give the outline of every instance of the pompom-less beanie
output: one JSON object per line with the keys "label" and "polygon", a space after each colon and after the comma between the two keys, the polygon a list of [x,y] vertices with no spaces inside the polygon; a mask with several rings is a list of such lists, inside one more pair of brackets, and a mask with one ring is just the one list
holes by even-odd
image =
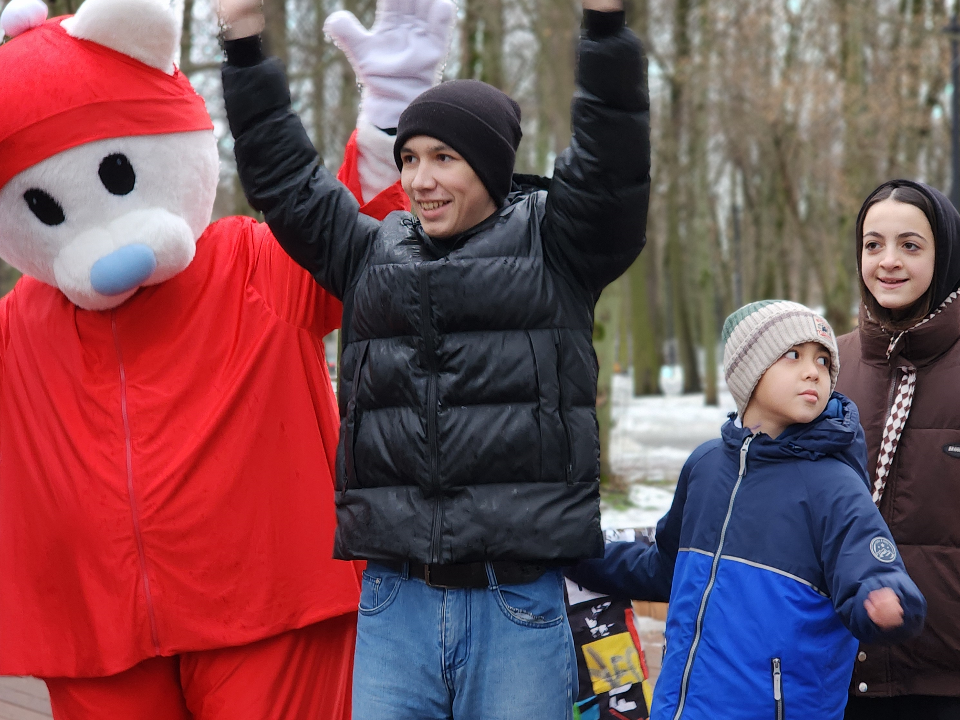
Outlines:
{"label": "pompom-less beanie", "polygon": [[805,306],[794,302],[779,300],[768,300],[751,303],[734,312],[725,320],[722,332],[724,347],[724,372],[727,385],[737,404],[738,415],[742,417],[757,384],[764,373],[793,346],[808,342],[817,342],[829,350],[831,358],[830,376],[832,393],[836,385],[839,369],[839,357],[835,335],[826,320]]}
{"label": "pompom-less beanie", "polygon": [[511,189],[516,154],[522,135],[520,124],[521,112],[518,104],[506,94],[486,83],[475,80],[453,80],[438,85],[420,94],[402,113],[398,124],[394,155],[398,169],[402,169],[400,152],[406,141],[413,137],[422,135],[432,137],[448,145],[462,156],[475,172],[497,205],[501,205]]}
{"label": "pompom-less beanie", "polygon": [[170,74],[92,41],[72,37],[61,25],[62,18],[55,18],[19,35],[0,47],[0,188],[22,171],[65,150],[94,141],[118,137],[212,130],[213,125],[202,98],[195,92],[185,75],[178,70]]}

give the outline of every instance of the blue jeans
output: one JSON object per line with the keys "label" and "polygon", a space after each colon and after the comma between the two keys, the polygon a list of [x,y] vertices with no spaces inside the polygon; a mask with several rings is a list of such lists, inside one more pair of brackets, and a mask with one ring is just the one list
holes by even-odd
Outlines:
{"label": "blue jeans", "polygon": [[498,586],[492,568],[487,564],[489,587],[480,589],[447,589],[431,587],[403,573],[370,562],[363,576],[354,672],[352,720],[571,720],[578,669],[573,641],[566,616],[560,570],[549,570],[532,584]]}

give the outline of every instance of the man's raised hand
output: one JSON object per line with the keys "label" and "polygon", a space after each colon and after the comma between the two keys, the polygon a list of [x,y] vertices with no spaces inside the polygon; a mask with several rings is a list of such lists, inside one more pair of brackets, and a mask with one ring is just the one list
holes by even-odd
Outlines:
{"label": "man's raised hand", "polygon": [[264,28],[264,18],[262,12],[262,0],[218,0],[218,15],[222,29],[224,38],[229,40],[256,35],[262,32]]}
{"label": "man's raised hand", "polygon": [[582,0],[582,6],[584,10],[595,10],[605,12],[614,12],[623,10],[623,0]]}
{"label": "man's raised hand", "polygon": [[400,114],[413,99],[438,81],[450,46],[456,12],[456,5],[449,0],[379,0],[374,24],[368,32],[348,10],[331,13],[324,25],[324,31],[346,55],[362,87],[361,116],[375,126],[383,129],[396,127]]}

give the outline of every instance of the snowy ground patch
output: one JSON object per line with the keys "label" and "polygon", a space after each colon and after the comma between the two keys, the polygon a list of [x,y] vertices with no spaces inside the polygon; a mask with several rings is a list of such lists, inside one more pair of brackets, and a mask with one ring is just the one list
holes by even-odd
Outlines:
{"label": "snowy ground patch", "polygon": [[735,410],[735,402],[725,387],[721,387],[718,407],[706,407],[703,395],[652,396],[636,398],[632,396],[632,381],[629,375],[615,375],[613,379],[613,424],[610,441],[611,463],[614,471],[630,484],[629,507],[611,507],[606,501],[601,504],[601,523],[603,528],[652,527],[669,508],[677,478],[687,457],[701,443],[719,436],[721,426],[730,412]]}

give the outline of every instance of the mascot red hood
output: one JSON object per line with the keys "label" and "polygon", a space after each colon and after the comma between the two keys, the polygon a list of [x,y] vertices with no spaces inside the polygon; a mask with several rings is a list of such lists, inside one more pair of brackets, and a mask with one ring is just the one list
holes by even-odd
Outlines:
{"label": "mascot red hood", "polygon": [[[267,228],[249,218],[233,217],[209,224],[219,173],[216,139],[202,100],[173,62],[179,43],[179,23],[165,0],[87,0],[73,18],[48,20],[40,0],[12,0],[0,22],[11,39],[0,48],[0,257],[25,274],[0,304],[0,674],[77,678],[114,675],[152,658],[241,646],[356,611],[359,591],[357,566],[331,559],[334,524],[333,477],[338,425],[337,409],[323,357],[323,336],[339,326],[341,306],[281,251]],[[398,186],[390,186],[371,200],[381,215],[404,204]],[[343,173],[360,195],[356,145],[350,144]]]}

